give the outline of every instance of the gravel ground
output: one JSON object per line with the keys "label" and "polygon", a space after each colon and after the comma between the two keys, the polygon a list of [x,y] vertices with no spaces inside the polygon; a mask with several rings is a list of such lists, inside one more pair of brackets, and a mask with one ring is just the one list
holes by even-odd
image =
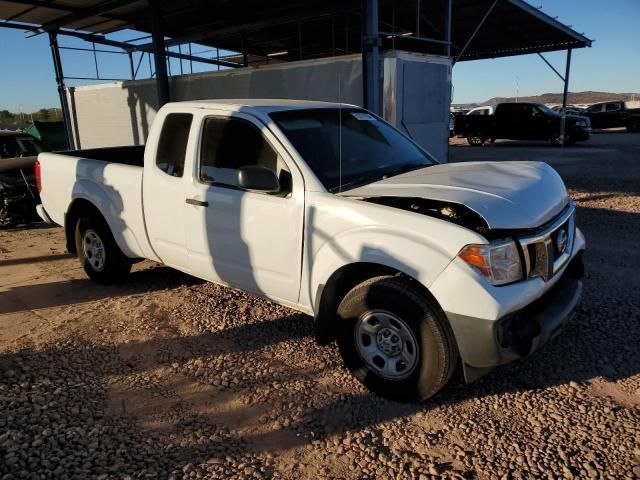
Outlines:
{"label": "gravel ground", "polygon": [[584,146],[565,150],[506,142],[483,148],[453,147],[451,160],[487,159],[543,159],[559,169],[579,207],[578,222],[588,239],[587,271],[583,304],[562,335],[530,358],[501,368],[470,386],[456,380],[434,399],[418,404],[400,404],[384,400],[365,391],[343,370],[336,347],[318,347],[311,337],[311,319],[268,301],[200,281],[148,262],[139,263],[126,286],[105,288],[86,281],[75,260],[64,254],[60,228],[37,228],[0,231],[0,480],[24,478],[125,479],[151,478],[288,479],[585,478],[640,479],[640,277],[636,272],[640,263],[640,135],[598,135]]}

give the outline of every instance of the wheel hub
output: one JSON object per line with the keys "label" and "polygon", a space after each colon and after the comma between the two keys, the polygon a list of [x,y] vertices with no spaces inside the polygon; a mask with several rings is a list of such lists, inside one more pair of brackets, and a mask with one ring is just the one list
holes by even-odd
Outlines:
{"label": "wheel hub", "polygon": [[390,356],[395,356],[399,355],[402,350],[402,343],[399,335],[394,329],[390,328],[382,328],[378,333],[376,337],[379,348],[385,353]]}
{"label": "wheel hub", "polygon": [[408,377],[416,368],[419,356],[419,345],[413,332],[407,323],[396,314],[381,310],[373,310],[364,313],[358,320],[354,332],[354,339],[358,353],[369,369],[385,379],[396,380],[402,380]]}
{"label": "wheel hub", "polygon": [[88,262],[95,271],[99,272],[103,270],[105,265],[105,248],[102,239],[94,230],[88,229],[83,233],[83,241],[82,243],[84,255]]}

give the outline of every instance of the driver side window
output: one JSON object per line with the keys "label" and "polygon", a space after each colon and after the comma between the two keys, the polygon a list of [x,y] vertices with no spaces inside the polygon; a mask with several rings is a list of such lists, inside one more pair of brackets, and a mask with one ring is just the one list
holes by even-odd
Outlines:
{"label": "driver side window", "polygon": [[590,107],[587,109],[587,113],[598,113],[602,111],[604,106],[605,105],[601,104],[599,105],[594,105]]}
{"label": "driver side window", "polygon": [[210,117],[205,120],[202,139],[198,172],[198,177],[200,181],[213,184],[238,188],[237,171],[240,167],[253,166],[259,166],[273,171],[281,180],[283,176],[282,171],[286,169],[283,162],[279,160],[278,155],[255,125],[247,121],[236,118],[228,118]]}

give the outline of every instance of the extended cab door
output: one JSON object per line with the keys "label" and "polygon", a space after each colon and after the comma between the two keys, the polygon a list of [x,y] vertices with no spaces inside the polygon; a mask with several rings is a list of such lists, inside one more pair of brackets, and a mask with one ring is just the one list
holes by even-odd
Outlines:
{"label": "extended cab door", "polygon": [[[274,135],[258,120],[248,114],[208,111],[199,120],[200,140],[187,196],[186,219],[189,231],[187,236],[188,252],[191,270],[195,275],[292,303],[297,303],[300,287],[303,233],[304,187],[302,176]],[[273,193],[244,190],[237,186],[237,169],[244,166],[260,166],[274,171],[280,182],[280,191]]]}
{"label": "extended cab door", "polygon": [[624,114],[623,110],[624,106],[623,102],[611,102],[605,104],[604,112],[601,113],[602,119],[601,123],[603,128],[610,128],[615,127],[624,126]]}
{"label": "extended cab door", "polygon": [[145,151],[145,167],[143,179],[143,205],[148,238],[156,254],[165,264],[188,272],[188,261],[185,226],[184,220],[186,191],[190,177],[186,172],[185,166],[193,117],[190,113],[175,112],[169,111],[164,118],[157,118],[153,128],[160,128],[160,132],[152,130],[149,138],[158,138],[157,142],[148,144]]}
{"label": "extended cab door", "polygon": [[605,128],[605,104],[595,104],[590,107],[586,110],[586,114],[590,117],[591,121],[592,128]]}

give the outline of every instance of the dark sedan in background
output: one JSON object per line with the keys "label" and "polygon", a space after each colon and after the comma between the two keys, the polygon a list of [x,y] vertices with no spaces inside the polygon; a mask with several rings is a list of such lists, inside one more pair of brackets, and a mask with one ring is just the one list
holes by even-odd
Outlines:
{"label": "dark sedan in background", "polygon": [[0,227],[7,227],[38,220],[35,208],[40,201],[35,181],[35,174],[34,170],[35,162],[39,153],[50,150],[45,144],[29,134],[9,131],[0,131]]}

